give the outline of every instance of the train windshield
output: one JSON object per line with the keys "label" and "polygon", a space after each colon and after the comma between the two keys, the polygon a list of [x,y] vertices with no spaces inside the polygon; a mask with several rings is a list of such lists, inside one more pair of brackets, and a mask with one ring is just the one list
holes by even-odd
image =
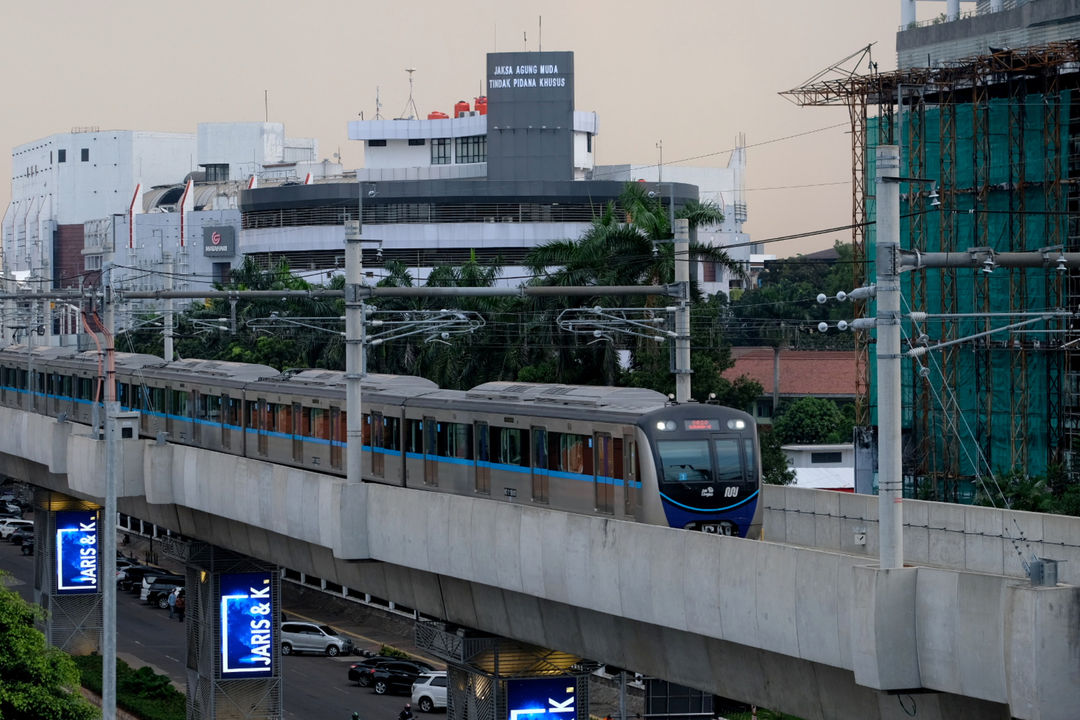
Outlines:
{"label": "train windshield", "polygon": [[740,441],[736,438],[721,438],[714,441],[717,462],[716,471],[716,481],[722,483],[738,483],[743,481],[743,473],[740,455]]}
{"label": "train windshield", "polygon": [[[713,472],[708,441],[704,438],[699,440],[673,440],[659,441],[657,444],[663,470],[663,482],[668,483],[697,484],[709,484],[713,482]],[[737,455],[734,462],[738,463]]]}

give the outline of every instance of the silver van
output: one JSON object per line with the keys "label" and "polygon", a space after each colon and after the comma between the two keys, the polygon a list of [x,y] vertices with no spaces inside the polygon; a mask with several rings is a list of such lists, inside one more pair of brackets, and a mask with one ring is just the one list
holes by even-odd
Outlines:
{"label": "silver van", "polygon": [[353,644],[350,638],[340,635],[332,628],[326,625],[303,622],[286,622],[281,624],[281,655],[288,655],[302,652],[323,653],[332,657],[341,654],[349,654],[352,650]]}

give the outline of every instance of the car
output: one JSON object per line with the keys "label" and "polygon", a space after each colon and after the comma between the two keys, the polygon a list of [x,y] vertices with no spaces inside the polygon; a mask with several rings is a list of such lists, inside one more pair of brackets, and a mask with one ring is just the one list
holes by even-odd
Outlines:
{"label": "car", "polygon": [[154,575],[168,574],[168,571],[156,566],[135,564],[124,568],[125,577],[122,579],[118,578],[119,588],[125,590],[140,590],[144,577]]}
{"label": "car", "polygon": [[9,519],[0,520],[0,538],[4,539],[8,539],[11,533],[16,529],[22,527],[33,528],[33,521],[20,519],[11,518]]}
{"label": "car", "polygon": [[21,553],[24,555],[33,555],[34,551],[35,541],[33,536],[24,539],[21,545]]}
{"label": "car", "polygon": [[285,622],[280,625],[281,645],[281,655],[287,655],[304,652],[323,653],[332,657],[342,654],[349,654],[352,650],[353,644],[351,639],[341,635],[335,630],[329,626],[305,622]]}
{"label": "car", "polygon": [[447,672],[430,672],[419,676],[412,686],[411,703],[424,712],[433,712],[436,708],[447,708]]}
{"label": "car", "polygon": [[22,507],[17,504],[4,502],[0,502],[0,517],[22,518],[24,512]]}
{"label": "car", "polygon": [[19,527],[9,534],[7,539],[12,543],[16,545],[20,545],[27,539],[33,539],[34,535],[34,529],[31,524],[31,527]]}
{"label": "car", "polygon": [[177,581],[163,578],[159,578],[153,583],[148,591],[146,599],[146,603],[151,606],[155,606],[161,609],[168,609],[169,605],[168,600],[174,589],[178,588],[184,592],[185,584],[183,580]]}
{"label": "car", "polygon": [[[371,684],[372,675],[376,667],[386,663],[403,659],[395,657],[378,655],[369,657],[350,665],[348,676],[349,680],[357,683],[362,687],[369,687]],[[430,671],[434,671],[434,668],[420,661],[413,661]]]}
{"label": "car", "polygon": [[[143,576],[140,594],[140,600],[144,602],[148,601],[149,594],[156,589],[154,586],[161,582],[174,587],[183,585],[186,581],[186,577],[164,571],[158,574],[147,574]],[[158,588],[166,586],[162,585]]]}
{"label": "car", "polygon": [[394,661],[382,664],[374,668],[371,678],[371,686],[376,694],[383,695],[389,693],[410,693],[413,684],[421,675],[430,672],[430,667],[411,660],[394,660]]}

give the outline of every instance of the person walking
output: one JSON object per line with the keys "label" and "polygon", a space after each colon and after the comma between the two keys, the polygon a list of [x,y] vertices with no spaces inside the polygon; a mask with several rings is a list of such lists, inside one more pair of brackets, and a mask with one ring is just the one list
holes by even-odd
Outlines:
{"label": "person walking", "polygon": [[179,589],[175,587],[168,597],[169,619],[173,618],[175,614],[175,609],[176,601]]}
{"label": "person walking", "polygon": [[185,618],[186,604],[185,593],[182,591],[178,591],[175,602],[175,610],[178,616],[179,622],[183,622]]}
{"label": "person walking", "polygon": [[398,720],[413,720],[414,716],[411,710],[411,705],[407,702],[399,715]]}

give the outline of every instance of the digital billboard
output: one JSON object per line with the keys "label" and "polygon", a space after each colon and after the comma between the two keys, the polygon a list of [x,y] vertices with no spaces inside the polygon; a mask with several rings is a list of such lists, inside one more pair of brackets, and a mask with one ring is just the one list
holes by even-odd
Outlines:
{"label": "digital billboard", "polygon": [[508,720],[573,720],[576,716],[576,679],[572,676],[562,676],[553,678],[507,680]]}
{"label": "digital billboard", "polygon": [[267,572],[224,574],[220,576],[220,609],[221,631],[220,644],[222,676],[252,678],[273,676],[274,620],[277,615],[272,606],[271,587],[271,574]]}
{"label": "digital billboard", "polygon": [[99,565],[99,545],[97,511],[60,511],[55,514],[56,522],[56,591],[61,594],[94,593],[98,591]]}

